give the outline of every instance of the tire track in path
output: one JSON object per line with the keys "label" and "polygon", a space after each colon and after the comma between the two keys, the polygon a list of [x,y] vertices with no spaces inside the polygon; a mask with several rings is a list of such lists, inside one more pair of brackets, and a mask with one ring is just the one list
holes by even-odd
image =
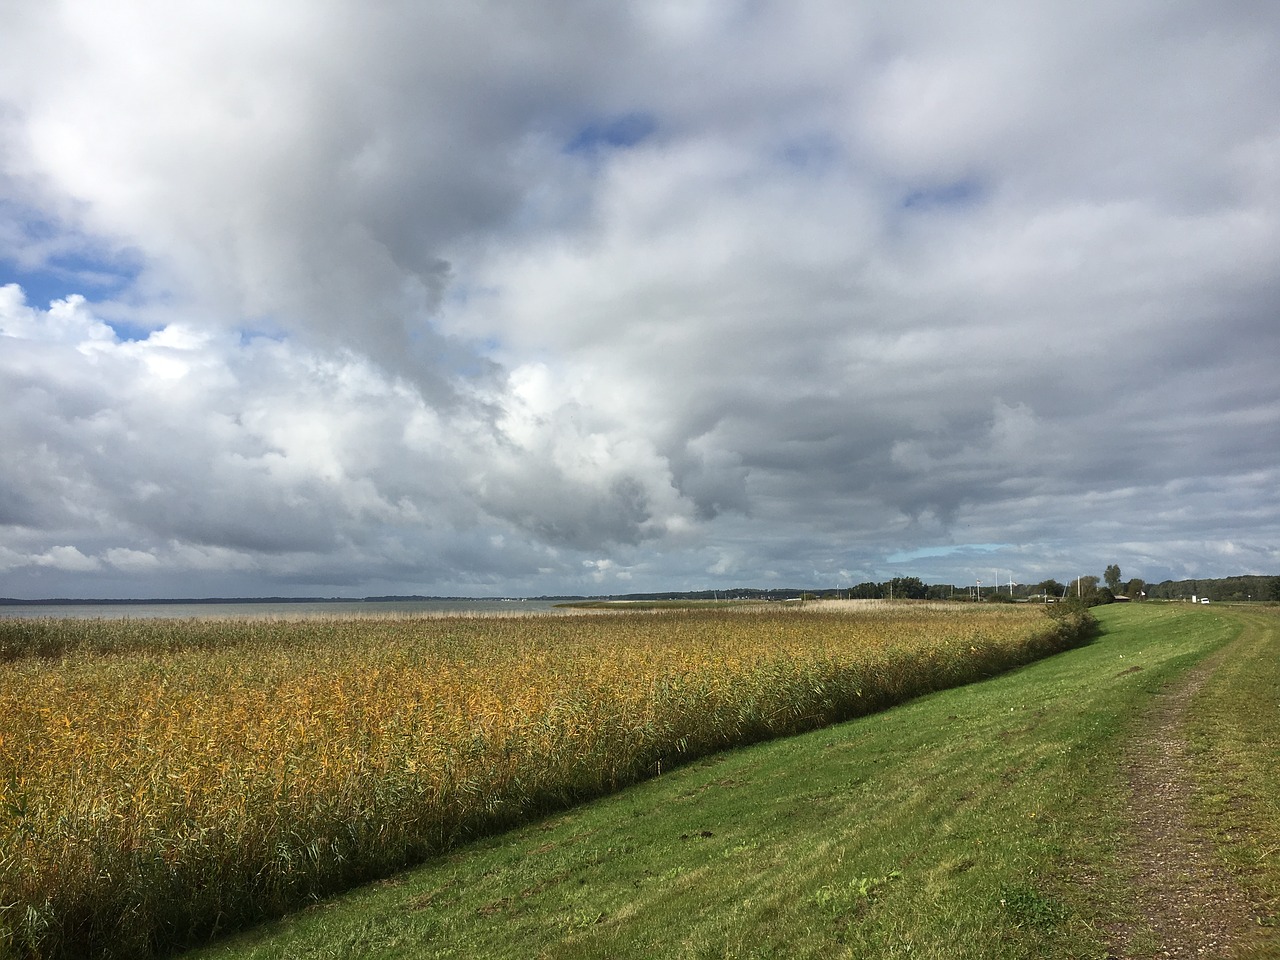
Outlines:
{"label": "tire track in path", "polygon": [[1190,814],[1193,789],[1184,724],[1188,706],[1233,647],[1231,643],[1199,664],[1171,687],[1160,692],[1145,724],[1145,734],[1133,743],[1126,758],[1131,826],[1129,852],[1134,870],[1133,897],[1139,918],[1138,922],[1117,924],[1110,928],[1111,960],[1195,960],[1230,957],[1258,926],[1255,906],[1220,860],[1211,839],[1197,831]]}

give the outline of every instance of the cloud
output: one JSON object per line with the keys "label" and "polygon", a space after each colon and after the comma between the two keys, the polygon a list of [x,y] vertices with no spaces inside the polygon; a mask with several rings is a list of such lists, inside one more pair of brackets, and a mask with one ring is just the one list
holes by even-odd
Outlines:
{"label": "cloud", "polygon": [[[139,574],[163,565],[195,575],[214,567],[291,577],[309,565],[331,571],[344,565],[399,583],[455,575],[450,559],[464,564],[466,576],[516,575],[545,559],[508,535],[581,549],[653,539],[685,520],[663,462],[647,446],[594,430],[532,386],[512,390],[500,424],[472,422],[466,412],[433,410],[414,389],[356,354],[328,355],[260,336],[252,341],[170,325],[137,342],[109,338],[80,302],[33,311],[8,290],[8,312],[0,314],[5,347],[0,374],[11,419],[1,429],[9,446],[32,454],[3,463],[5,524],[31,543],[62,535],[99,549],[73,569],[92,570],[102,561],[121,572]],[[17,336],[48,328],[53,340]],[[512,558],[523,555],[525,567],[511,568]]]}
{"label": "cloud", "polygon": [[60,571],[77,572],[85,572],[95,570],[99,567],[98,560],[86,556],[73,546],[62,545],[53,547],[41,555],[30,557],[29,562],[37,566],[53,568]]}
{"label": "cloud", "polygon": [[[1280,99],[1276,16],[1247,8],[899,4],[882,10],[821,2],[660,4],[631,9],[556,2],[459,8],[295,3],[96,6],[67,1],[16,11],[0,44],[0,262],[18,283],[0,288],[0,440],[18,455],[0,462],[0,514],[8,592],[285,592],[548,592],[810,581],[816,570],[874,580],[901,573],[965,581],[970,544],[999,544],[990,559],[1044,577],[1116,560],[1151,579],[1187,571],[1272,572],[1280,399],[1271,369],[1280,349]],[[75,549],[79,570],[37,562]]]}

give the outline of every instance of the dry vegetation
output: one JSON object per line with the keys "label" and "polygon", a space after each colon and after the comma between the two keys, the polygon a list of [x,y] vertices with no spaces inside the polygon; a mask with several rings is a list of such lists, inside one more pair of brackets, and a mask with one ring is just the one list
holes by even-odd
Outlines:
{"label": "dry vegetation", "polygon": [[11,621],[0,625],[0,768],[0,952],[18,956],[145,955],[197,940],[419,860],[467,838],[646,777],[674,763],[725,747],[808,729],[988,675],[1078,642],[1087,627],[1081,619],[1049,619],[1030,607],[877,607],[856,609],[699,610],[555,617],[281,621]]}

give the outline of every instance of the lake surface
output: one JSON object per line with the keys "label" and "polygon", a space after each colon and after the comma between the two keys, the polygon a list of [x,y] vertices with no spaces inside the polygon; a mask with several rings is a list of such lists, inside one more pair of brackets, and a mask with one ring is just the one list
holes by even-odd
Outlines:
{"label": "lake surface", "polygon": [[403,616],[499,614],[516,614],[554,611],[557,601],[537,600],[439,600],[369,601],[349,601],[144,603],[0,604],[0,618],[16,618],[20,617],[98,619],[201,618],[262,618],[295,619],[307,617],[368,616]]}

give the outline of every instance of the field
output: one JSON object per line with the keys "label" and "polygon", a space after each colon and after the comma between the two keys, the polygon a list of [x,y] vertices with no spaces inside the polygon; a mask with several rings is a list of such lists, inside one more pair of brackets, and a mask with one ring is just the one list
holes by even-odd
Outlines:
{"label": "field", "polygon": [[[923,696],[899,707],[805,734],[715,754],[619,793],[458,848],[419,867],[199,950],[190,960],[473,960],[649,960],[895,958],[942,960],[1106,960],[1110,958],[1218,956],[1249,960],[1280,957],[1280,655],[1280,609],[1147,603],[1100,608],[1100,634],[1088,644],[980,683]],[[1152,845],[1139,818],[1166,816],[1176,804],[1166,794],[1154,813],[1141,811],[1132,781],[1134,750],[1164,749],[1167,732],[1152,721],[1189,688],[1198,689],[1184,718],[1187,840],[1202,854],[1200,866],[1226,870],[1251,907],[1227,950],[1201,926],[1221,893],[1169,847]],[[1183,912],[1162,940],[1149,900],[1180,892],[1203,893],[1199,912]],[[1153,863],[1166,863],[1174,878],[1148,890],[1141,881]],[[1207,684],[1188,683],[1212,666]]]}
{"label": "field", "polygon": [[303,621],[16,621],[0,624],[0,914],[0,950],[15,956],[146,956],[202,940],[439,854],[468,840],[619,788],[728,747],[805,731],[996,673],[1084,641],[1089,626],[1082,618],[1047,618],[1039,608],[883,606],[705,609],[520,618],[326,619]]}

